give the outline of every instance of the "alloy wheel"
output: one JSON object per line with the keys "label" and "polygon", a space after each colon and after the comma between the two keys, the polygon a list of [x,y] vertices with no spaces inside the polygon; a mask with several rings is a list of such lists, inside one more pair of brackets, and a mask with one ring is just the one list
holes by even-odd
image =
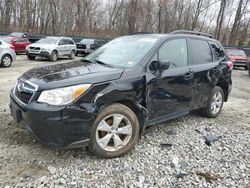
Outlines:
{"label": "alloy wheel", "polygon": [[10,56],[6,55],[5,57],[4,55],[3,61],[2,59],[4,66],[8,67],[11,63],[11,59]]}
{"label": "alloy wheel", "polygon": [[211,110],[213,114],[217,114],[220,110],[222,106],[223,100],[222,102],[222,98],[223,98],[221,93],[220,92],[216,92],[213,97],[212,99],[211,106]]}
{"label": "alloy wheel", "polygon": [[120,114],[111,114],[111,115],[104,117],[100,122],[96,130],[96,139],[97,143],[103,150],[108,151],[116,151],[126,146],[129,142],[131,138],[132,132],[132,126],[130,121],[124,115]]}

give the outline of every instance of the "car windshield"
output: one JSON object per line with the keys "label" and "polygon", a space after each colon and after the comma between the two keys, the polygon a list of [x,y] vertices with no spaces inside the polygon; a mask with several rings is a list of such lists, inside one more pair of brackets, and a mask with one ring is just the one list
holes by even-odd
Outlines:
{"label": "car windshield", "polygon": [[21,37],[25,34],[24,33],[14,32],[10,34],[10,36]]}
{"label": "car windshield", "polygon": [[10,42],[12,38],[10,37],[2,37],[1,40],[8,43]]}
{"label": "car windshield", "polygon": [[56,44],[58,40],[58,38],[52,37],[45,37],[47,38],[43,38],[36,42],[39,43],[52,44]]}
{"label": "car windshield", "polygon": [[82,39],[80,42],[80,43],[85,44],[93,44],[94,43],[94,39]]}
{"label": "car windshield", "polygon": [[129,36],[127,37],[123,37],[115,39],[103,46],[86,57],[85,60],[94,61],[98,61],[107,64],[115,66],[127,68],[135,66],[157,42],[157,38],[141,37],[133,37]]}
{"label": "car windshield", "polygon": [[230,56],[246,56],[245,52],[241,50],[227,50],[227,55]]}

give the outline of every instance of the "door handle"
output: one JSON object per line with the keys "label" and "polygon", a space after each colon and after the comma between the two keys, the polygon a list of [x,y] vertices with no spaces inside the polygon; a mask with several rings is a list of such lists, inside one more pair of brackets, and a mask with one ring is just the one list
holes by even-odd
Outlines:
{"label": "door handle", "polygon": [[189,80],[189,79],[193,78],[194,73],[192,72],[194,71],[190,71],[184,74],[184,78],[185,80]]}

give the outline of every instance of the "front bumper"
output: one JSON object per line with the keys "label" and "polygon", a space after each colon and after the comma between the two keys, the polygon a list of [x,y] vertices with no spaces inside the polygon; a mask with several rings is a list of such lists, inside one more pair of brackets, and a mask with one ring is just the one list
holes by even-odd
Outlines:
{"label": "front bumper", "polygon": [[26,55],[29,56],[36,56],[48,58],[50,57],[50,52],[46,51],[32,52],[31,52],[27,50],[26,51]]}
{"label": "front bumper", "polygon": [[13,117],[16,121],[21,123],[28,131],[40,141],[45,144],[50,146],[68,148],[79,147],[83,147],[89,144],[90,133],[91,129],[94,119],[94,115],[86,110],[75,106],[69,107],[65,106],[61,107],[56,107],[45,104],[40,104],[36,102],[32,102],[26,105],[20,102],[14,94],[15,93],[11,92],[10,99],[10,103],[11,113]]}
{"label": "front bumper", "polygon": [[95,50],[91,49],[87,49],[89,48],[83,49],[81,49],[77,48],[77,53],[80,54],[88,54],[93,52]]}
{"label": "front bumper", "polygon": [[233,61],[233,66],[238,67],[246,67],[247,66],[247,62],[245,61]]}

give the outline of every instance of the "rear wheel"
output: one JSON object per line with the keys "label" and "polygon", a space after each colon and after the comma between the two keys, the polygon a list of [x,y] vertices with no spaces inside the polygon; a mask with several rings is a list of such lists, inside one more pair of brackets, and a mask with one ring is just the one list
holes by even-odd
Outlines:
{"label": "rear wheel", "polygon": [[56,51],[52,51],[51,55],[50,56],[50,60],[54,62],[57,61],[58,57],[58,53]]}
{"label": "rear wheel", "polygon": [[12,62],[12,57],[9,55],[7,54],[3,56],[1,60],[1,67],[2,67],[6,68],[11,66]]}
{"label": "rear wheel", "polygon": [[119,157],[130,151],[136,143],[139,137],[139,123],[137,118],[133,111],[127,107],[121,104],[116,103],[106,107],[100,112],[96,119],[92,128],[90,141],[91,140],[89,148],[94,154],[100,157],[107,158]]}
{"label": "rear wheel", "polygon": [[212,90],[208,100],[207,105],[206,107],[201,110],[202,114],[210,118],[214,118],[218,116],[222,109],[224,100],[224,93],[221,87],[215,86]]}

